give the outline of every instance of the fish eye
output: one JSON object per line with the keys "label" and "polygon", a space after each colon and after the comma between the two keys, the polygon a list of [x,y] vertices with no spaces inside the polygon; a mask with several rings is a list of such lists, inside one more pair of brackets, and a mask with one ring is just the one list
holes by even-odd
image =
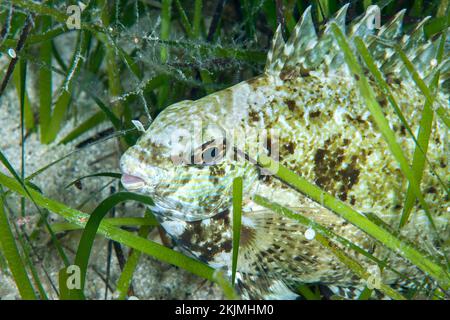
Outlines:
{"label": "fish eye", "polygon": [[196,165],[214,165],[219,163],[223,158],[226,152],[226,146],[224,138],[222,141],[212,140],[204,144],[195,151],[191,156],[191,164]]}
{"label": "fish eye", "polygon": [[212,146],[203,151],[202,156],[203,162],[206,164],[211,164],[219,157],[220,153],[220,151],[218,147],[216,146]]}

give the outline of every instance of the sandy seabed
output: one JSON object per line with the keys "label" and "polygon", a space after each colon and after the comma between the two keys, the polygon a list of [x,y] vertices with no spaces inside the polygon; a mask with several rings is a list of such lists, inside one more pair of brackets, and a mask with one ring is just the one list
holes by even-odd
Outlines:
{"label": "sandy seabed", "polygon": [[[65,145],[56,143],[94,112],[93,102],[81,96],[76,99],[79,119],[67,119],[55,142],[49,145],[40,144],[39,131],[30,133],[26,138],[25,149],[25,176],[69,154],[71,155],[50,168],[31,181],[38,186],[46,197],[59,201],[71,207],[90,213],[102,199],[106,198],[111,192],[111,186],[118,187],[117,180],[108,185],[112,179],[102,177],[83,179],[81,191],[74,186],[66,188],[69,183],[83,176],[100,172],[119,172],[118,163],[120,154],[116,138],[81,149],[77,149],[76,145],[110,126],[106,123]],[[143,255],[134,276],[133,282],[134,294],[138,299],[219,299],[224,296],[216,285],[178,268],[158,261],[148,256]],[[59,299],[52,285],[58,286],[58,271],[64,266],[44,226],[38,226],[39,215],[33,204],[27,203],[26,210],[27,222],[25,228],[29,234],[37,230],[38,237],[31,241],[35,251],[31,257],[37,269],[39,276],[50,299]],[[12,81],[0,101],[0,148],[17,172],[20,172],[22,155],[19,100]],[[105,299],[108,240],[100,236],[96,240],[91,257],[86,286],[86,296],[91,299]],[[0,268],[0,299],[20,299],[20,296],[9,271]],[[57,235],[70,260],[73,260],[81,233],[77,231]],[[32,66],[28,69],[27,90],[32,106],[36,109],[39,100],[36,94],[37,83],[33,76],[37,71]],[[108,299],[113,298],[116,284],[120,274],[118,261],[113,251],[108,293]],[[142,216],[145,209],[133,203],[118,205],[115,216]],[[8,197],[7,204],[10,209],[10,223],[20,223],[20,198],[14,195]],[[0,59],[0,69],[6,68],[10,58],[4,55]],[[62,222],[60,217],[53,213],[49,217],[49,223]],[[148,237],[152,240],[160,242],[158,233],[155,229]],[[10,175],[6,168],[0,163],[0,172]],[[128,248],[122,247],[126,257],[128,253]]]}

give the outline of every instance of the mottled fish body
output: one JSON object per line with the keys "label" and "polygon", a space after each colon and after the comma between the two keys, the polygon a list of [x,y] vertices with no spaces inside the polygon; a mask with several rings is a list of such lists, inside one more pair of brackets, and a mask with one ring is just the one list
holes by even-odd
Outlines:
{"label": "mottled fish body", "polygon": [[[374,214],[393,228],[397,227],[403,209],[408,183],[359,93],[355,78],[346,65],[344,56],[330,30],[330,23],[335,22],[345,31],[346,5],[326,27],[319,37],[316,33],[309,8],[303,15],[289,40],[285,44],[279,28],[274,38],[264,74],[198,100],[178,102],[161,112],[135,146],[129,149],[121,159],[124,186],[153,197],[156,205],[153,209],[165,230],[185,252],[213,267],[231,272],[232,234],[232,186],[234,177],[243,176],[244,197],[241,238],[237,279],[240,292],[244,298],[295,298],[293,290],[298,283],[320,283],[336,288],[361,286],[361,280],[310,235],[305,234],[309,228],[254,203],[253,196],[257,194],[291,209],[321,224],[381,259],[387,258],[393,268],[413,278],[420,276],[420,272],[394,253],[389,252],[366,234],[331,211],[281,182],[269,174],[265,174],[246,156],[260,146],[263,137],[262,151],[274,156],[273,144],[277,149],[277,160],[291,170],[351,206],[363,215]],[[437,66],[436,59],[439,40],[426,40],[421,22],[408,36],[402,33],[403,10],[380,29],[369,28],[373,13],[369,12],[346,29],[350,43],[355,36],[361,37],[374,57],[414,135],[418,131],[425,99],[392,48],[381,42],[397,42],[414,64],[422,78],[429,82],[439,69],[442,88],[436,95],[435,105],[447,106],[448,90],[444,89],[448,74],[448,59]],[[427,167],[423,174],[421,187],[440,236],[445,239],[449,237],[448,192],[439,180],[448,182],[448,128],[439,118],[433,120],[427,155]],[[402,236],[428,250],[430,254],[440,255],[432,229],[423,209],[415,205],[408,223],[401,231]],[[369,76],[379,103],[406,157],[412,160],[416,144],[376,83]],[[375,264],[348,248],[341,248],[368,269]],[[389,270],[383,270],[382,281],[387,284],[398,283],[398,275]],[[377,41],[373,34],[384,41]]]}

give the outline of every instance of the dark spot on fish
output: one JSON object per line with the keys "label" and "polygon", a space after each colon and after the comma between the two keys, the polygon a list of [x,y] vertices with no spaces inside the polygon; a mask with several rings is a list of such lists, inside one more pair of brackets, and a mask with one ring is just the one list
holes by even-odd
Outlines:
{"label": "dark spot on fish", "polygon": [[294,154],[295,148],[296,147],[294,143],[290,141],[289,142],[284,144],[283,146],[286,151],[290,154]]}
{"label": "dark spot on fish", "polygon": [[389,84],[400,84],[400,80],[397,78],[396,79],[396,75],[392,73],[390,73],[386,75],[386,82]]}
{"label": "dark spot on fish", "polygon": [[280,74],[280,79],[284,81],[291,79],[297,78],[298,76],[298,74],[296,70],[294,69],[286,69],[286,68],[282,70]]}
{"label": "dark spot on fish", "polygon": [[367,122],[361,118],[362,117],[358,115],[358,116],[354,118],[352,117],[348,114],[345,115],[347,119],[351,122],[355,122],[360,124],[364,124]]}
{"label": "dark spot on fish", "polygon": [[210,166],[209,167],[210,175],[216,177],[223,177],[225,175],[225,171],[223,167],[218,165],[212,165]]}
{"label": "dark spot on fish", "polygon": [[77,189],[82,190],[83,188],[82,182],[78,180],[74,182],[74,184]]}
{"label": "dark spot on fish", "polygon": [[401,135],[405,135],[406,133],[406,127],[403,125],[400,126],[400,131]]}
{"label": "dark spot on fish", "polygon": [[269,256],[267,259],[268,264],[269,263],[273,263],[276,262],[274,258]]}
{"label": "dark spot on fish", "polygon": [[343,184],[341,187],[341,191],[343,194],[350,190],[355,183],[357,183],[360,171],[356,167],[355,161],[352,160],[351,164],[347,166],[348,167],[342,170],[338,170],[341,177],[341,180]]}
{"label": "dark spot on fish", "polygon": [[249,116],[251,121],[256,122],[258,122],[260,120],[260,116],[259,115],[256,111],[253,110],[249,112]]}
{"label": "dark spot on fish", "polygon": [[[225,252],[230,252],[232,249],[232,242],[231,240],[227,240],[223,243],[222,248]],[[242,232],[241,230],[241,234],[242,236]]]}
{"label": "dark spot on fish", "polygon": [[387,100],[385,96],[381,96],[377,98],[377,100],[381,107],[386,107],[387,105]]}
{"label": "dark spot on fish", "polygon": [[[315,164],[314,171],[316,177],[315,181],[316,185],[337,196],[342,200],[346,202],[348,192],[358,181],[360,171],[358,168],[358,157],[353,156],[346,163],[346,168],[339,169],[345,157],[343,149],[339,147],[332,151],[320,147],[316,152],[314,159]],[[361,154],[362,159],[366,158],[364,153]],[[328,145],[330,141],[326,141],[324,145]],[[336,191],[337,184],[339,187]]]}
{"label": "dark spot on fish", "polygon": [[347,192],[345,192],[345,189],[341,187],[341,192],[338,196],[340,200],[345,201],[347,200]]}
{"label": "dark spot on fish", "polygon": [[360,79],[359,75],[355,74],[354,73],[354,77],[358,82]]}
{"label": "dark spot on fish", "polygon": [[258,179],[263,182],[266,183],[271,183],[273,180],[271,175],[261,174],[259,174]]}
{"label": "dark spot on fish", "polygon": [[240,246],[244,247],[252,244],[252,243],[255,239],[255,234],[256,236],[255,230],[246,226],[242,226],[241,228],[240,241]]}
{"label": "dark spot on fish", "polygon": [[426,190],[426,193],[437,193],[437,191],[435,187],[432,186],[430,187]]}
{"label": "dark spot on fish", "polygon": [[312,112],[309,114],[311,118],[315,118],[320,116],[321,112],[317,110],[317,111]]}
{"label": "dark spot on fish", "polygon": [[185,230],[180,237],[180,241],[184,244],[187,245],[191,243],[195,232],[194,230],[197,223],[199,226],[200,222],[191,222],[193,223],[189,223],[189,225]]}
{"label": "dark spot on fish", "polygon": [[219,213],[213,217],[211,219],[217,222],[223,222],[223,225],[226,226],[230,225],[229,211],[228,209]]}
{"label": "dark spot on fish", "polygon": [[286,105],[287,103],[288,109],[292,112],[294,112],[296,108],[296,104],[294,100],[287,100],[289,99],[285,100]]}
{"label": "dark spot on fish", "polygon": [[310,75],[310,70],[303,67],[301,67],[300,70],[300,74],[302,77],[306,77]]}

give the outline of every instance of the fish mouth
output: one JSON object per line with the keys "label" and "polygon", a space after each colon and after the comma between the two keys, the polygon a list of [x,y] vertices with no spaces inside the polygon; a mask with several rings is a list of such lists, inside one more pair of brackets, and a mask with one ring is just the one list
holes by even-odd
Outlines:
{"label": "fish mouth", "polygon": [[137,190],[141,189],[146,185],[145,181],[141,178],[137,176],[125,173],[124,172],[121,178],[121,182],[124,187],[129,190]]}

